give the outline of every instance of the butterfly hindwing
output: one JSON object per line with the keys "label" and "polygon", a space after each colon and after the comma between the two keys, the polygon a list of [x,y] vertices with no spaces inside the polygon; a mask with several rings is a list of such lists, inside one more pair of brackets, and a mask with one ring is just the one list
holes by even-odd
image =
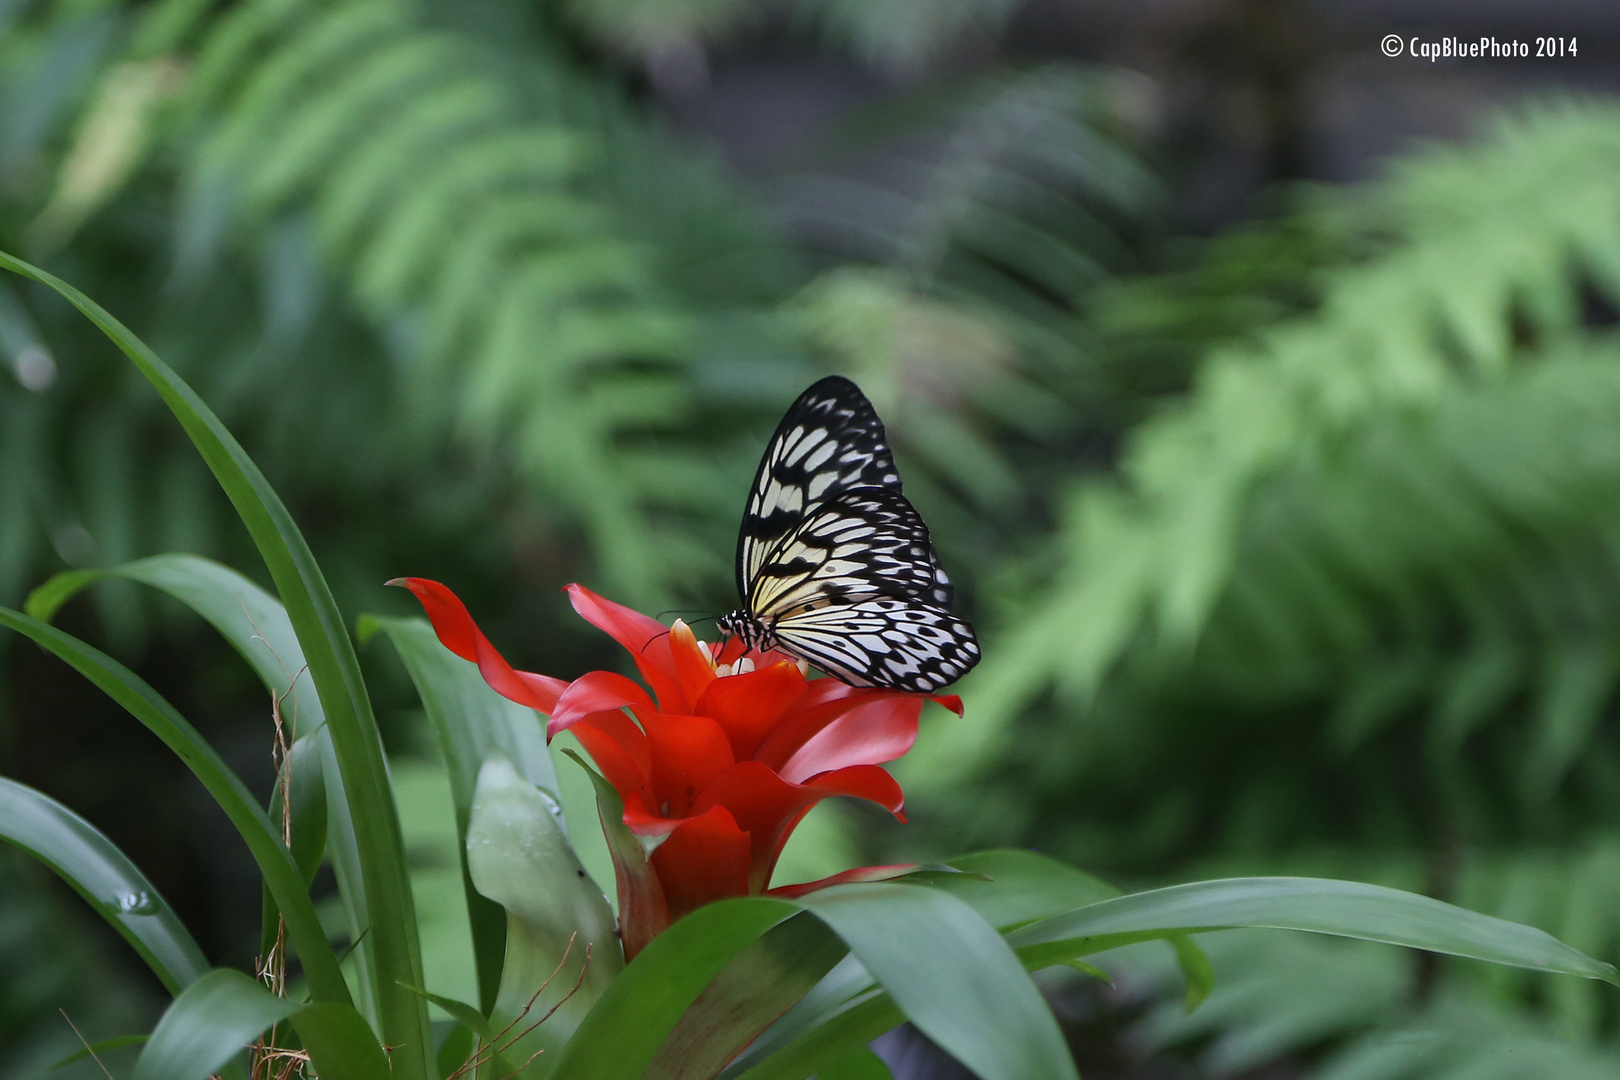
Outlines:
{"label": "butterfly hindwing", "polygon": [[766,448],[754,480],[739,531],[736,565],[738,593],[746,599],[769,550],[797,527],[811,505],[856,487],[901,488],[883,424],[862,392],[850,380],[833,375],[812,385],[791,405]]}
{"label": "butterfly hindwing", "polygon": [[821,607],[783,618],[775,624],[774,633],[787,649],[844,682],[859,686],[883,686],[906,691],[931,693],[957,680],[977,663],[980,653],[971,627],[948,610],[911,598],[874,596],[845,605]]}

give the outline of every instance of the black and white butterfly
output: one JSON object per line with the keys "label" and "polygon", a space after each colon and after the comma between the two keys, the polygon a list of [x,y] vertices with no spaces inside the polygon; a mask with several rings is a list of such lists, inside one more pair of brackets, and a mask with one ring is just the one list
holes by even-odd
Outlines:
{"label": "black and white butterfly", "polygon": [[854,382],[833,375],[812,385],[791,405],[763,454],[745,509],[738,540],[735,575],[744,607],[721,617],[719,628],[758,650],[778,649],[800,658],[848,684],[931,693],[957,680],[977,663],[981,654],[971,626],[948,610],[953,589],[932,548],[927,527],[903,494],[883,424]]}

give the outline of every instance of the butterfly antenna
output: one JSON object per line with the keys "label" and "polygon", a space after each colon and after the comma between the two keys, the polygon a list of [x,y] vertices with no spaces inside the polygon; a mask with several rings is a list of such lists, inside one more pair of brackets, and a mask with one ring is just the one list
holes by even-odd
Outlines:
{"label": "butterfly antenna", "polygon": [[[654,642],[663,637],[668,636],[671,631],[666,629],[666,630],[649,638],[641,648],[643,653]],[[714,615],[704,615],[693,619],[690,625],[705,622],[717,621],[720,616]],[[671,612],[667,612],[660,613],[660,617]],[[702,610],[700,609],[689,609],[692,610]]]}

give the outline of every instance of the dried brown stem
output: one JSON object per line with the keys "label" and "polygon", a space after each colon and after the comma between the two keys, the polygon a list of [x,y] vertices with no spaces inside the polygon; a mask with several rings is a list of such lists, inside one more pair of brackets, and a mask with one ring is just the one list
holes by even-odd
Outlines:
{"label": "dried brown stem", "polygon": [[113,1080],[112,1076],[93,1048],[67,1014],[63,1008],[58,1010],[83,1045],[86,1051],[109,1080]]}
{"label": "dried brown stem", "polygon": [[[295,696],[290,721],[284,723],[283,706],[307,665],[295,674],[288,671],[286,664],[269,643],[244,605],[243,614],[254,631],[253,637],[270,650],[287,679],[287,689],[278,694],[271,692],[273,726],[272,759],[276,770],[278,790],[281,798],[281,833],[283,842],[289,849],[292,845],[291,774],[291,751],[297,736],[298,704]],[[291,1080],[295,1073],[301,1074],[308,1057],[305,1051],[282,1048],[277,1045],[279,1025],[273,1025],[250,1046],[250,1080]],[[286,919],[278,912],[275,939],[268,953],[256,966],[256,975],[274,994],[284,998],[286,991]]]}
{"label": "dried brown stem", "polygon": [[[565,966],[577,938],[577,934],[571,936],[557,967],[546,978],[517,1015],[490,1040],[482,1043],[477,1049],[447,1080],[460,1080],[492,1061],[498,1055],[503,1053],[541,1025],[580,990],[591,960],[591,944],[587,944],[581,970],[574,986],[539,1019],[508,1038],[513,1029],[527,1017],[540,997]],[[526,1070],[544,1049],[535,1051],[521,1066],[502,1080],[510,1080]]]}

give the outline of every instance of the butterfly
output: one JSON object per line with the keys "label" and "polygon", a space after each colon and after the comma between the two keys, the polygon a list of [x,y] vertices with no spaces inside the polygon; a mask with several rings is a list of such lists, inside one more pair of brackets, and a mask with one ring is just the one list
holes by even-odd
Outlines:
{"label": "butterfly", "polygon": [[981,653],[971,626],[948,609],[954,591],[932,547],[927,526],[903,494],[883,425],[869,401],[852,381],[833,375],[812,385],[791,405],[767,446],[752,485],[739,532],[735,572],[743,607],[719,618],[720,630],[740,637],[751,649],[786,651],[848,684],[931,693],[957,680],[977,663]]}

